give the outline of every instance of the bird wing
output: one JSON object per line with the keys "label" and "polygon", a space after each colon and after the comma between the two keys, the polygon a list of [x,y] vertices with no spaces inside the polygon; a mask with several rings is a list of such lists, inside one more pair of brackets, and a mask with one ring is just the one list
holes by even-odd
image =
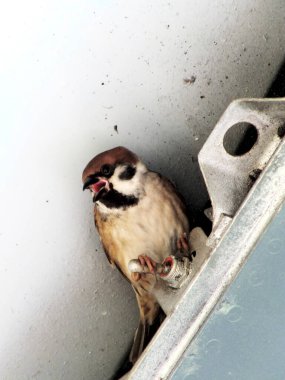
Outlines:
{"label": "bird wing", "polygon": [[[113,268],[116,267],[123,276],[130,282],[130,280],[126,275],[120,266],[112,256],[109,249],[108,249],[106,245],[107,240],[102,238],[102,237],[106,235],[106,232],[102,224],[102,219],[100,215],[96,210],[96,208],[95,206],[94,213],[94,217],[95,225],[99,233],[100,238],[103,249],[106,256],[109,262]],[[104,243],[105,240],[105,245]]]}
{"label": "bird wing", "polygon": [[106,256],[108,260],[112,267],[114,267],[115,264],[111,257],[107,248],[105,244],[104,244],[101,235],[102,237],[102,222],[98,212],[97,211],[95,206],[94,211],[94,219],[95,225],[98,231],[103,249]]}
{"label": "bird wing", "polygon": [[194,228],[195,223],[194,219],[194,211],[191,205],[191,208],[190,205],[186,203],[186,201],[182,194],[179,192],[176,186],[171,180],[166,177],[165,177],[159,173],[152,171],[152,173],[155,173],[160,179],[160,180],[167,192],[174,195],[177,201],[177,204],[182,212],[186,217],[188,221],[190,228],[190,229]]}
{"label": "bird wing", "polygon": [[170,180],[159,173],[154,171],[151,172],[154,173],[159,177],[161,182],[167,191],[167,192],[172,194],[176,197],[179,202],[179,205],[184,213],[186,214],[187,212],[187,207],[185,199],[181,193],[178,190],[175,184]]}

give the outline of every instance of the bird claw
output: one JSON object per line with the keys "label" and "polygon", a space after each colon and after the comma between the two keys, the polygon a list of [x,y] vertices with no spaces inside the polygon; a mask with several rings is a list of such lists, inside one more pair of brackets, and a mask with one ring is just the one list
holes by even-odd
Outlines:
{"label": "bird claw", "polygon": [[131,275],[131,277],[134,282],[138,282],[141,278],[141,274],[137,272],[132,272]]}
{"label": "bird claw", "polygon": [[177,247],[179,251],[184,251],[182,252],[188,253],[190,250],[189,242],[187,236],[186,232],[182,233],[177,241]]}
{"label": "bird claw", "polygon": [[191,263],[196,255],[196,251],[191,251],[189,242],[186,232],[182,233],[180,237],[177,241],[177,248],[179,251],[180,252],[184,253],[189,259]]}
{"label": "bird claw", "polygon": [[157,263],[148,256],[146,255],[139,255],[138,258],[139,261],[142,266],[147,266],[148,270],[149,268],[150,273],[152,273],[154,274],[156,267]]}
{"label": "bird claw", "polygon": [[134,282],[137,282],[141,280],[145,280],[149,274],[155,274],[155,272],[157,267],[157,263],[152,259],[148,256],[144,255],[139,255],[138,258],[138,260],[140,264],[144,270],[142,273],[134,272],[131,273],[131,277]]}

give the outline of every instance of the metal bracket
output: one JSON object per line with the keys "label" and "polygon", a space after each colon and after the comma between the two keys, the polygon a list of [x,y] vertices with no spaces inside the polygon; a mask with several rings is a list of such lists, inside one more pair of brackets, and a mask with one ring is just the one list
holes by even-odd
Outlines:
{"label": "metal bracket", "polygon": [[212,203],[212,209],[213,230],[207,243],[210,247],[215,247],[225,232],[243,201],[259,175],[265,167],[280,143],[281,139],[285,133],[285,98],[280,99],[244,99],[233,101],[228,107],[199,153],[198,158],[201,170],[205,180]]}

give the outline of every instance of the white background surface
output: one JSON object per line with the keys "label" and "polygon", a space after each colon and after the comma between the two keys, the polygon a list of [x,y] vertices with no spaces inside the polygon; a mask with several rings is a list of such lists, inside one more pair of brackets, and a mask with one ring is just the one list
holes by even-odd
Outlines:
{"label": "white background surface", "polygon": [[[138,316],[132,291],[118,273],[109,268],[93,226],[91,197],[81,191],[81,172],[88,161],[98,152],[119,145],[125,145],[141,156],[147,164],[174,180],[189,202],[201,207],[207,197],[197,169],[196,154],[231,99],[239,97],[263,96],[284,57],[285,27],[285,4],[283,0],[155,1],[53,1],[12,1],[1,4],[0,15],[1,70],[0,103],[1,158],[0,283],[0,375],[1,379],[109,379],[132,341]],[[185,84],[184,79],[196,76],[195,84]],[[118,125],[118,134],[113,128]]]}

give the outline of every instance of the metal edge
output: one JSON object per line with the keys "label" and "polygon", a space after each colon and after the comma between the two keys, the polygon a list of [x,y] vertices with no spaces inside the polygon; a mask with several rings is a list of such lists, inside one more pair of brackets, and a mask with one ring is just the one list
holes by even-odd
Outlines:
{"label": "metal edge", "polygon": [[262,233],[281,206],[285,198],[285,141],[283,140],[260,177],[249,193],[247,197],[234,218],[232,223],[223,238],[213,252],[199,275],[194,282],[190,284],[179,301],[173,313],[167,317],[154,338],[126,378],[133,380],[166,379],[177,364],[182,355],[210,314],[221,296],[234,280],[259,239]]}

